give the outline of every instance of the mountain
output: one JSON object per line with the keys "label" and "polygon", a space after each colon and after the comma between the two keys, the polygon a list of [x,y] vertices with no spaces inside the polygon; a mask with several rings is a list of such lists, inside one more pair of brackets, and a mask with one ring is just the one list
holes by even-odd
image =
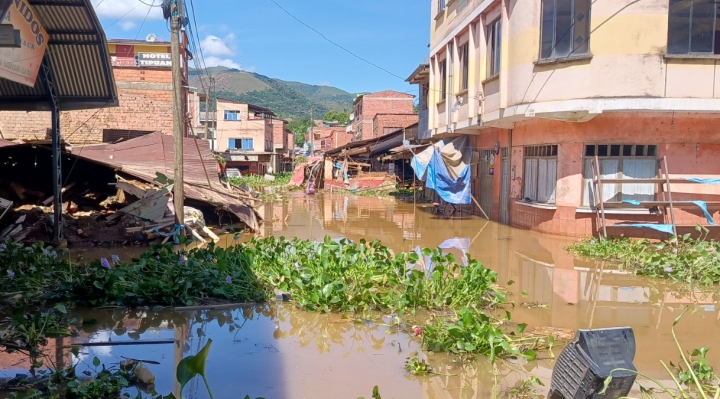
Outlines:
{"label": "mountain", "polygon": [[[213,96],[244,102],[271,109],[282,118],[300,118],[308,116],[311,108],[316,119],[321,118],[328,110],[349,111],[352,107],[355,95],[334,87],[319,85],[311,85],[299,82],[280,80],[255,73],[222,67],[213,67],[206,70],[215,80],[215,89]],[[201,87],[199,82],[198,71],[190,70],[190,85],[194,87]]]}

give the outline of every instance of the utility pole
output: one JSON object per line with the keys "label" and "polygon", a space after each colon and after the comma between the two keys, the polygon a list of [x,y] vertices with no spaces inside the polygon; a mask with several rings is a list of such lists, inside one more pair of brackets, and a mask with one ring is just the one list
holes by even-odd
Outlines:
{"label": "utility pole", "polygon": [[173,86],[173,125],[174,147],[174,180],[173,199],[175,214],[176,224],[180,225],[184,225],[184,184],[183,169],[184,165],[183,148],[183,124],[182,75],[180,61],[180,9],[178,5],[178,0],[170,0],[171,51],[172,76]]}
{"label": "utility pole", "polygon": [[310,117],[311,121],[310,132],[310,156],[313,156],[315,151],[314,130],[314,126],[313,109],[310,109]]}

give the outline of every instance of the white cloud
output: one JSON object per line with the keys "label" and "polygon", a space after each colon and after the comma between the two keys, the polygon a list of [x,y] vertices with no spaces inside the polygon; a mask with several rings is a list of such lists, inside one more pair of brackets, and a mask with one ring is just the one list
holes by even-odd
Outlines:
{"label": "white cloud", "polygon": [[225,56],[234,56],[236,51],[236,46],[233,44],[236,37],[233,33],[231,33],[223,38],[212,35],[208,35],[201,41],[200,45],[204,55],[220,57]]}
{"label": "white cloud", "polygon": [[120,21],[120,26],[122,29],[123,30],[128,31],[134,29],[137,25],[135,22],[131,21],[122,21],[121,23]]}
{"label": "white cloud", "polygon": [[240,65],[231,59],[225,59],[218,57],[214,56],[204,57],[204,62],[207,67],[222,66],[235,69],[241,69]]}
{"label": "white cloud", "polygon": [[159,20],[163,19],[163,13],[159,6],[163,0],[154,0],[155,7],[148,4],[153,4],[153,0],[142,0],[149,5],[141,3],[139,0],[91,0],[92,3],[99,18],[116,19],[122,18],[123,21],[136,20],[143,20],[147,17],[148,20]]}
{"label": "white cloud", "polygon": [[322,81],[317,84],[320,86],[331,86],[331,83],[328,81]]}

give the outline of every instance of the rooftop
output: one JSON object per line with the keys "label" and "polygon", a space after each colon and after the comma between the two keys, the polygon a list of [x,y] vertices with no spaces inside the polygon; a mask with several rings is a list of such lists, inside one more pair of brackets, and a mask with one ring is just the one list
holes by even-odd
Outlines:
{"label": "rooftop", "polygon": [[[39,54],[13,62],[6,60],[5,64],[16,64],[18,68],[30,70],[44,63],[48,66],[53,79],[61,111],[114,106],[118,104],[118,96],[108,54],[107,43],[102,27],[89,0],[25,0],[32,8],[35,17],[47,33],[48,38],[44,56]],[[44,67],[40,66],[33,86],[20,83],[6,79],[0,78],[0,110],[22,110],[27,111],[50,110],[49,100],[42,77]],[[19,17],[14,24],[20,25],[25,22]],[[14,48],[3,51],[14,51]]]}

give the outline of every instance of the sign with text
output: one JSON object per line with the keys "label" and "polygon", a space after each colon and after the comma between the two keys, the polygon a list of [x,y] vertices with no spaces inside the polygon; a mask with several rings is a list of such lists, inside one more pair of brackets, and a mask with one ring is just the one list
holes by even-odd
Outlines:
{"label": "sign with text", "polygon": [[171,55],[170,53],[137,53],[137,66],[144,67],[166,67],[168,68],[172,66]]}
{"label": "sign with text", "polygon": [[[0,48],[0,78],[6,79],[29,86],[34,86],[37,76],[48,42],[48,35],[38,19],[33,8],[24,0],[12,0],[4,17],[0,23],[13,25],[14,29],[20,31],[21,44],[20,48]],[[4,6],[6,2],[0,1]]]}

